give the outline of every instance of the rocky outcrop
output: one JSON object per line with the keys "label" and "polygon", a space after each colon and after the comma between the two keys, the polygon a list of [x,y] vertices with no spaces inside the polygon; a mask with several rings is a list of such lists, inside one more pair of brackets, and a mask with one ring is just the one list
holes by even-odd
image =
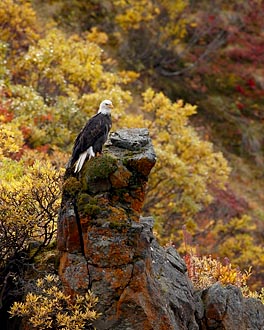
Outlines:
{"label": "rocky outcrop", "polygon": [[223,329],[238,330],[259,330],[264,329],[264,306],[260,300],[250,298],[250,299],[243,298],[241,291],[238,287],[231,285],[226,286],[225,289],[220,283],[216,283],[205,290],[196,293],[197,307],[199,306],[199,311],[196,316],[199,324],[199,328],[203,330]]}
{"label": "rocky outcrop", "polygon": [[[60,266],[59,271],[65,291],[73,296],[77,293],[84,293],[90,288],[99,299],[98,310],[103,315],[94,323],[98,330],[170,330],[187,329],[191,330],[202,329],[234,329],[227,326],[229,321],[236,322],[230,313],[234,308],[240,308],[245,326],[250,325],[247,329],[258,329],[258,323],[247,323],[251,312],[263,316],[263,310],[254,299],[254,308],[258,309],[247,312],[246,307],[251,305],[249,301],[245,302],[238,293],[231,299],[231,293],[234,288],[220,288],[215,297],[220,297],[220,291],[223,290],[223,303],[214,303],[213,288],[196,294],[186,274],[186,266],[175,249],[171,247],[164,249],[157,242],[152,232],[153,221],[151,217],[140,218],[140,212],[143,204],[148,176],[156,160],[147,129],[122,130],[112,133],[109,144],[105,148],[104,154],[86,163],[80,174],[76,178],[68,168],[64,185],[62,202],[58,225],[58,248],[60,252]],[[222,312],[217,312],[218,304]],[[233,305],[241,300],[241,304]]]}

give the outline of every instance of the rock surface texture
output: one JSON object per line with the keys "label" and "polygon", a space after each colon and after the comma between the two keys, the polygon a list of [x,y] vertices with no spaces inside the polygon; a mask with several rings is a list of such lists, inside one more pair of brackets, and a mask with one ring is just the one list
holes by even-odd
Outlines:
{"label": "rock surface texture", "polygon": [[207,329],[211,330],[215,329],[238,330],[253,330],[257,329],[259,330],[264,329],[264,306],[260,300],[250,298],[250,299],[243,298],[241,291],[238,287],[231,285],[224,287],[218,283],[216,283],[205,290],[196,293],[197,303],[196,307],[200,306],[200,310],[196,315],[200,329]]}
{"label": "rock surface texture", "polygon": [[85,292],[90,288],[99,299],[98,310],[102,315],[95,323],[96,329],[126,330],[231,329],[264,329],[264,313],[263,306],[259,301],[243,299],[239,290],[232,286],[224,288],[217,284],[202,292],[194,292],[186,273],[186,266],[174,248],[162,249],[152,234],[153,221],[151,217],[140,218],[140,212],[143,204],[148,176],[155,163],[156,158],[147,129],[127,129],[112,133],[103,155],[86,162],[84,167],[76,178],[68,168],[64,184],[62,203],[58,224],[58,248],[60,252],[60,265],[59,272],[66,292],[72,295]]}

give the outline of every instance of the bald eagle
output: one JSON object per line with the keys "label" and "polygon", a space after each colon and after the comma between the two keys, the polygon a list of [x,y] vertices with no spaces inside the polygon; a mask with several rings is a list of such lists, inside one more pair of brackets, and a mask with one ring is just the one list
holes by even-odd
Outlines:
{"label": "bald eagle", "polygon": [[97,154],[102,152],[102,148],[108,137],[109,132],[111,128],[112,123],[111,118],[111,110],[114,106],[110,100],[103,100],[100,105],[97,114],[90,118],[77,137],[74,144],[70,165],[72,167],[75,163],[75,168],[74,173],[78,173],[82,168],[84,163],[87,158],[89,160]]}

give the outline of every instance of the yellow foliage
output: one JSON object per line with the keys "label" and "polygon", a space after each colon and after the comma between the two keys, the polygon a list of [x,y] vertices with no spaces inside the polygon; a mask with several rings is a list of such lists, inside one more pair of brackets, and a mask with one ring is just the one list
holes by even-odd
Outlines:
{"label": "yellow foliage", "polygon": [[[163,27],[163,32],[162,36],[161,41],[165,41],[170,37],[172,41],[172,45],[176,44],[185,37],[186,33],[186,28],[185,28],[188,22],[187,18],[185,17],[181,17],[183,10],[188,6],[186,5],[188,5],[186,1],[182,0],[160,0],[160,2],[164,9],[165,9],[168,16],[166,24]],[[180,16],[181,18],[180,20],[179,18]],[[176,24],[174,23],[177,22]]]}
{"label": "yellow foliage", "polygon": [[116,0],[113,2],[117,13],[115,19],[118,25],[124,30],[128,32],[131,28],[136,30],[142,27],[151,31],[154,26],[159,29],[160,42],[164,42],[169,39],[173,39],[172,44],[176,44],[181,39],[185,36],[186,32],[185,26],[188,21],[180,16],[187,5],[186,1],[180,0],[162,0],[156,1],[142,0],[138,1],[132,0],[127,1],[121,0]]}
{"label": "yellow foliage", "polygon": [[247,287],[249,286],[246,286],[241,288],[242,293],[245,297],[259,299],[264,305],[264,287],[259,291],[252,291]]}
{"label": "yellow foliage", "polygon": [[[17,166],[13,166],[14,171],[13,176],[5,166],[10,167],[10,162],[3,162],[1,170],[0,201],[0,229],[2,233],[0,244],[0,266],[3,266],[7,260],[15,254],[27,248],[30,242],[37,241],[43,247],[49,244],[54,237],[56,230],[56,220],[60,204],[60,188],[63,171],[53,168],[49,161],[36,161],[32,166],[24,166],[22,171],[20,162]],[[9,172],[9,176],[4,174]]]}
{"label": "yellow foliage", "polygon": [[[189,104],[184,104],[181,100],[173,103],[162,93],[156,93],[149,88],[143,95],[144,102],[142,106],[142,110],[147,113],[150,133],[152,137],[157,156],[157,162],[150,177],[148,192],[145,210],[156,216],[161,228],[165,222],[176,220],[171,218],[175,213],[180,214],[186,220],[196,213],[200,208],[202,204],[207,204],[213,199],[207,189],[208,185],[213,184],[223,189],[230,171],[227,162],[221,153],[214,152],[212,144],[206,141],[201,140],[195,131],[188,123],[189,117],[196,112],[196,107]],[[172,232],[162,233],[168,237]]]}
{"label": "yellow foliage", "polygon": [[88,34],[87,32],[87,40],[90,42],[98,44],[106,44],[108,40],[108,37],[106,33],[98,31],[97,27],[92,27]]}
{"label": "yellow foliage", "polygon": [[[132,55],[134,60],[132,65],[140,70],[144,67],[151,67],[151,63],[159,61],[162,53],[174,50],[176,45],[186,36],[186,27],[189,19],[184,15],[184,11],[188,4],[185,0],[160,0],[156,1],[150,0],[141,0],[137,1],[133,0],[126,1],[122,0],[113,0],[113,8],[116,14],[115,17],[116,27],[114,35],[116,40],[120,43],[121,55],[127,52],[125,56],[129,63],[129,56]],[[140,38],[135,38],[135,33],[141,33]],[[149,64],[145,63],[145,58],[149,58]]]}
{"label": "yellow foliage", "polygon": [[260,244],[256,244],[254,236],[252,233],[256,230],[256,225],[253,223],[252,218],[247,215],[243,215],[241,218],[233,217],[230,221],[226,223],[222,220],[218,220],[217,224],[212,232],[216,239],[221,236],[221,245],[218,246],[217,252],[219,256],[225,256],[229,258],[233,263],[242,267],[247,267],[250,263],[253,267],[257,267],[264,264],[264,247]]}
{"label": "yellow foliage", "polygon": [[90,325],[100,314],[93,309],[99,300],[89,290],[84,296],[77,295],[74,301],[68,296],[60,290],[61,283],[58,277],[52,274],[48,274],[44,278],[38,279],[36,281],[33,288],[33,292],[29,292],[26,296],[24,302],[15,302],[10,309],[10,313],[12,317],[17,316],[21,316],[26,320],[28,324],[32,326],[36,329],[43,330],[48,328],[69,330],[76,329],[83,329]]}
{"label": "yellow foliage", "polygon": [[50,29],[44,39],[39,40],[38,44],[31,47],[25,57],[20,59],[16,69],[18,74],[25,79],[25,83],[32,87],[42,95],[50,98],[61,95],[66,95],[76,100],[82,95],[97,92],[108,94],[109,99],[111,96],[111,91],[118,95],[118,89],[122,83],[126,84],[137,77],[137,74],[130,72],[124,76],[124,72],[114,74],[105,70],[103,66],[103,51],[96,43],[88,41],[84,38],[74,35],[68,38],[59,29]]}
{"label": "yellow foliage", "polygon": [[11,123],[1,123],[1,118],[0,121],[1,124],[0,129],[0,161],[5,157],[10,157],[13,153],[17,153],[20,149],[24,143],[23,138],[22,132],[19,129],[17,124]]}
{"label": "yellow foliage", "polygon": [[249,278],[251,275],[251,268],[243,272],[238,268],[233,267],[232,264],[227,261],[225,265],[221,263],[218,259],[215,259],[210,256],[203,256],[199,257],[195,255],[186,255],[185,258],[188,270],[188,275],[196,288],[201,289],[208,287],[214,283],[219,282],[224,285],[231,284],[235,285],[239,287],[245,287]]}
{"label": "yellow foliage", "polygon": [[193,283],[195,288],[200,289],[204,289],[208,287],[217,282],[219,282],[223,285],[231,284],[236,286],[240,288],[244,296],[259,299],[264,303],[264,288],[262,288],[260,292],[255,291],[251,291],[248,286],[248,280],[252,274],[250,266],[248,270],[242,271],[237,267],[235,267],[230,263],[228,258],[225,258],[225,263],[223,264],[219,259],[215,259],[210,256],[199,256],[192,254],[188,253],[184,258],[185,262],[187,266],[188,274]]}
{"label": "yellow foliage", "polygon": [[35,11],[33,10],[29,1],[23,0],[13,1],[15,0],[0,0],[0,18],[1,40],[9,43],[11,50],[11,59],[14,55],[18,56],[29,47],[29,45],[35,42],[39,37],[39,32],[36,15]]}
{"label": "yellow foliage", "polygon": [[76,36],[72,36],[67,39],[63,33],[55,28],[49,31],[44,39],[40,39],[37,45],[30,47],[29,51],[24,59],[22,58],[19,64],[21,76],[26,75],[27,84],[31,85],[42,94],[57,95],[63,93],[72,96],[84,89],[89,87],[93,89],[97,87],[103,71],[100,58],[101,54],[101,50],[96,44],[85,41]]}
{"label": "yellow foliage", "polygon": [[138,78],[139,78],[140,74],[133,71],[119,71],[118,74],[121,79],[123,84],[127,84],[134,81]]}
{"label": "yellow foliage", "polygon": [[146,0],[135,1],[133,0],[123,1],[125,0],[114,0],[113,2],[119,13],[116,15],[115,20],[123,29],[128,30],[132,28],[137,30],[143,22],[145,23],[150,21],[154,19],[160,13],[159,9],[152,1]]}

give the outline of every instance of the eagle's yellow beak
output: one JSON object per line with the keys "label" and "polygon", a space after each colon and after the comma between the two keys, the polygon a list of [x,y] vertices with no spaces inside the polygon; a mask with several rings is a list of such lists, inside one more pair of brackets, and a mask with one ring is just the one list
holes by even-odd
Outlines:
{"label": "eagle's yellow beak", "polygon": [[113,109],[113,104],[109,104],[108,107]]}

